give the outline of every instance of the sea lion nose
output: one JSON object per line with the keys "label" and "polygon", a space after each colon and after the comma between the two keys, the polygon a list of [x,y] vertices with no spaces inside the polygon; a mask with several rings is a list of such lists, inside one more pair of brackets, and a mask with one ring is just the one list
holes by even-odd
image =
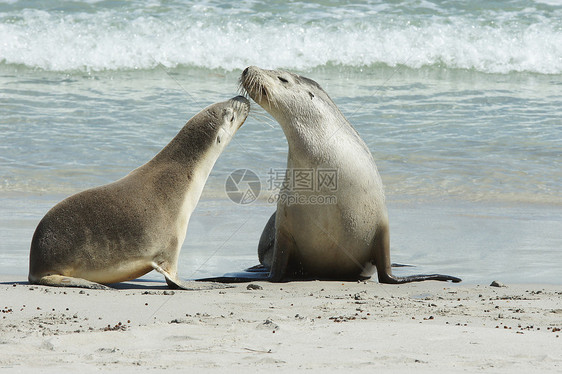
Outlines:
{"label": "sea lion nose", "polygon": [[243,96],[239,96],[241,95],[234,97],[233,98],[229,100],[233,103],[248,107],[250,106],[250,102]]}

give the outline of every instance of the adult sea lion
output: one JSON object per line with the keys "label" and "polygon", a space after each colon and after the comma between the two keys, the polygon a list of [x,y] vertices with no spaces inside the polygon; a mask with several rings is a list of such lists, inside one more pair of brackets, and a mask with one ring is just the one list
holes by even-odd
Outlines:
{"label": "adult sea lion", "polygon": [[397,277],[392,274],[390,256],[389,225],[382,182],[370,151],[358,134],[320,85],[313,80],[284,71],[265,70],[252,66],[244,69],[240,80],[243,90],[279,122],[288,141],[287,173],[280,192],[277,209],[266,225],[259,242],[258,253],[261,266],[249,270],[256,272],[255,279],[264,279],[263,271],[269,281],[283,281],[295,278],[353,280],[369,278],[376,271],[380,283],[400,283],[429,280],[435,280],[459,282],[459,278],[438,274]]}
{"label": "adult sea lion", "polygon": [[116,182],[83,191],[67,198],[53,207],[38,224],[33,237],[30,251],[29,282],[34,284],[91,288],[108,288],[103,285],[135,279],[155,269],[163,275],[170,288],[196,289],[213,288],[213,285],[203,285],[193,282],[189,284],[177,278],[178,255],[185,238],[189,219],[199,199],[206,181],[216,160],[245,120],[249,112],[249,101],[241,95],[227,101],[209,106],[191,118],[169,144],[165,147],[151,160]]}

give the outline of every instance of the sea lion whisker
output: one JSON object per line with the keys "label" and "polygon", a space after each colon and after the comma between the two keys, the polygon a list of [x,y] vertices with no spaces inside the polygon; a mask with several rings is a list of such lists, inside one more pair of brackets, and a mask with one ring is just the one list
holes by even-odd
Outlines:
{"label": "sea lion whisker", "polygon": [[239,94],[247,99],[250,97],[249,93],[243,85],[243,82],[241,77],[238,81],[238,84],[237,91]]}
{"label": "sea lion whisker", "polygon": [[270,122],[270,123],[274,123],[274,120],[266,114],[265,113],[261,113],[257,111],[252,111],[250,114],[252,117]]}
{"label": "sea lion whisker", "polygon": [[273,129],[275,129],[275,127],[272,123],[272,120],[268,117],[260,113],[251,112],[249,116],[256,119]]}

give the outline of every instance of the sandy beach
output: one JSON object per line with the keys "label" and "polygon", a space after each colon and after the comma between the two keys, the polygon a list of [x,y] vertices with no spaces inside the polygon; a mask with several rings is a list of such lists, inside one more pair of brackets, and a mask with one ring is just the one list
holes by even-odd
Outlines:
{"label": "sandy beach", "polygon": [[263,282],[236,285],[232,288],[197,292],[168,290],[165,283],[143,280],[119,284],[117,290],[105,291],[31,286],[23,279],[4,277],[0,278],[1,321],[0,326],[0,371],[14,373],[49,372],[137,372],[141,371],[246,372],[250,369],[272,370],[276,372],[372,372],[376,370],[388,373],[412,372],[434,373],[438,370],[449,373],[482,371],[496,373],[560,372],[562,368],[562,287],[549,285],[508,285],[504,287],[428,282],[396,286],[367,282],[297,282],[278,284]]}
{"label": "sandy beach", "polygon": [[[562,4],[561,0],[473,1],[273,1],[76,1],[40,2],[13,0],[0,2],[0,373],[44,373],[288,373],[562,373],[562,169],[561,165],[562,113]],[[293,72],[319,83],[370,150],[384,184],[390,229],[392,262],[413,266],[395,269],[395,275],[439,273],[462,277],[463,283],[425,282],[397,286],[368,282],[258,282],[205,291],[171,291],[156,271],[107,291],[36,286],[27,283],[31,239],[39,222],[54,205],[74,193],[117,181],[157,155],[198,111],[239,94],[239,78],[248,66]],[[285,180],[289,144],[282,126],[255,102],[249,116],[214,166],[191,218],[177,268],[181,279],[216,277],[257,265],[257,246],[265,225],[277,207],[276,199]],[[333,149],[333,157],[370,161],[349,151],[340,126],[311,143],[311,154],[331,160],[331,144],[342,141],[344,148]],[[340,200],[339,211],[357,226],[362,221]],[[305,190],[319,189],[320,180],[304,172]],[[237,178],[241,171],[251,171],[259,178],[251,183]],[[304,139],[321,129],[311,126],[300,125]],[[337,182],[342,194],[358,183]],[[315,102],[326,98],[310,93]],[[351,174],[345,169],[335,179]],[[490,286],[495,279],[505,285]]]}

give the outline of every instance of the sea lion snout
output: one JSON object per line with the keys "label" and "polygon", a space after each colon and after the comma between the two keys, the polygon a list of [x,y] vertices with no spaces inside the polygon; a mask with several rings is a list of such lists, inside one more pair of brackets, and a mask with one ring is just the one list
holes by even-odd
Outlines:
{"label": "sea lion snout", "polygon": [[247,99],[243,96],[239,95],[239,96],[234,97],[228,101],[234,106],[234,108],[238,110],[243,109],[246,111],[244,112],[249,112],[250,107],[250,103],[248,99]]}
{"label": "sea lion snout", "polygon": [[228,104],[230,107],[228,110],[232,111],[232,116],[231,121],[235,126],[235,132],[242,126],[246,119],[249,114],[250,108],[250,104],[249,100],[244,97],[239,95],[228,100]]}

